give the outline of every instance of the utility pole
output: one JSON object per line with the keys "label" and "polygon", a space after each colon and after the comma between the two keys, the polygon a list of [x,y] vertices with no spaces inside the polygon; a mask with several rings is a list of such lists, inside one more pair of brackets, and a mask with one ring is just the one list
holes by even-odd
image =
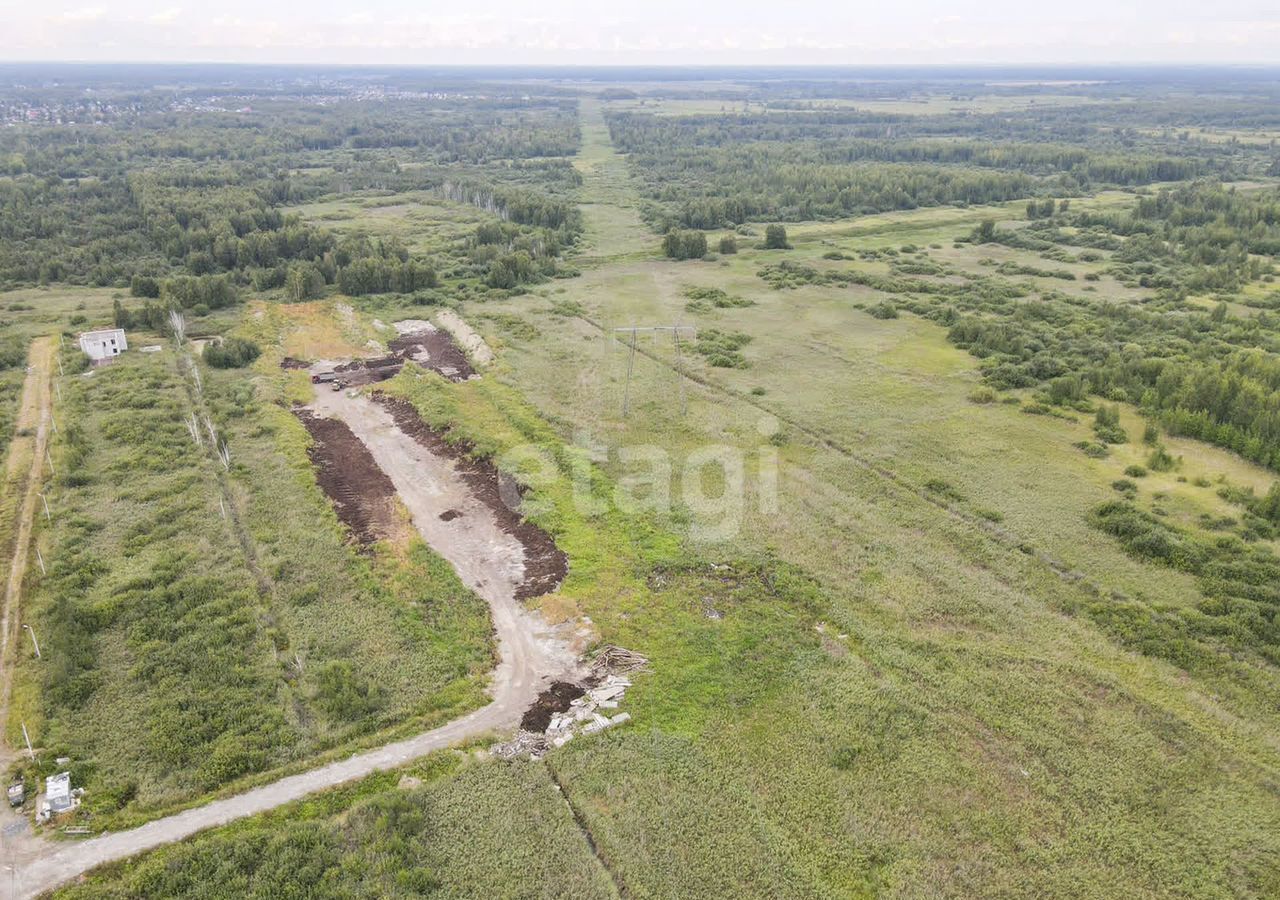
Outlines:
{"label": "utility pole", "polygon": [[43,575],[47,575],[47,571],[40,549],[37,547],[35,548],[38,561]]}
{"label": "utility pole", "polygon": [[696,334],[694,326],[677,324],[671,325],[618,327],[614,329],[615,334],[629,334],[627,370],[622,411],[624,418],[629,415],[629,390],[633,374],[639,333],[656,334],[669,331],[672,335],[675,353],[675,361],[673,366],[679,386],[682,416],[687,410],[687,403],[682,366],[681,332],[688,332],[691,336]]}
{"label": "utility pole", "polygon": [[34,629],[28,624],[23,623],[23,628],[28,631],[31,637],[36,655],[38,659],[42,658],[39,644]]}
{"label": "utility pole", "polygon": [[43,504],[46,515],[47,521],[51,521],[51,515],[49,507],[46,496],[43,492],[38,492]]}
{"label": "utility pole", "polygon": [[22,724],[22,730],[30,758],[34,761],[35,759],[35,754],[30,740],[28,730],[24,721]]}

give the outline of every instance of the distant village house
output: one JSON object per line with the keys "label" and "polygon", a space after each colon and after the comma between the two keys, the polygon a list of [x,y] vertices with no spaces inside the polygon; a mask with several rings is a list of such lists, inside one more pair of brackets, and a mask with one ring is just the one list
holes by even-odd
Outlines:
{"label": "distant village house", "polygon": [[85,332],[79,335],[79,343],[82,350],[95,362],[112,359],[127,349],[127,343],[125,331],[119,328]]}

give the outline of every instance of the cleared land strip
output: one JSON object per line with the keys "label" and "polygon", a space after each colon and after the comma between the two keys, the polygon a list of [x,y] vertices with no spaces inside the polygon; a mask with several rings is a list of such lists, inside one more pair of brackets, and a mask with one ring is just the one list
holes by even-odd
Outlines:
{"label": "cleared land strip", "polygon": [[[451,461],[438,455],[402,431],[387,412],[364,397],[322,393],[315,411],[344,421],[390,477],[424,539],[455,567],[461,580],[490,604],[501,657],[492,686],[492,703],[436,729],[229,797],[150,822],[138,828],[61,846],[47,845],[49,854],[20,867],[7,896],[32,897],[98,865],[122,859],[244,817],[254,815],[381,770],[397,767],[471,737],[514,726],[548,678],[566,675],[574,664],[572,655],[519,604],[514,593],[524,574],[521,545],[505,532],[485,505],[471,500],[470,489]],[[441,519],[443,513],[463,509],[465,518]]]}
{"label": "cleared land strip", "polygon": [[[15,651],[16,632],[18,628],[20,597],[28,563],[34,519],[37,514],[45,458],[52,419],[51,396],[52,369],[56,344],[51,336],[33,340],[28,357],[28,367],[5,475],[5,489],[14,491],[14,524],[12,532],[11,554],[8,563],[3,612],[0,616],[0,658],[3,662],[3,684],[0,708],[7,726],[12,670],[10,654]],[[4,751],[6,758],[11,751],[6,747]]]}
{"label": "cleared land strip", "polygon": [[626,256],[646,257],[657,240],[645,226],[637,211],[638,198],[628,172],[625,157],[614,148],[600,101],[584,100],[580,102],[582,145],[572,163],[583,177],[580,206],[586,223],[585,245],[575,260],[580,265],[597,265]]}

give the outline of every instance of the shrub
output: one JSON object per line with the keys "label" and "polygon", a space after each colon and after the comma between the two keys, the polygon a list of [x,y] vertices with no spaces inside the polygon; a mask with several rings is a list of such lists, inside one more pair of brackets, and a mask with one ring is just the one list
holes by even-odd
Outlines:
{"label": "shrub", "polygon": [[1173,470],[1177,463],[1163,446],[1156,446],[1149,456],[1147,462],[1148,467],[1153,471],[1160,472],[1168,472]]}
{"label": "shrub", "polygon": [[1092,458],[1104,458],[1109,455],[1109,451],[1105,444],[1089,441],[1079,441],[1072,445]]}
{"label": "shrub", "polygon": [[998,394],[991,388],[987,386],[980,386],[970,393],[968,396],[969,401],[976,404],[989,404],[996,401]]}
{"label": "shrub", "polygon": [[220,344],[214,343],[206,344],[203,353],[203,359],[209,365],[215,368],[241,368],[251,363],[260,356],[261,351],[257,344],[251,341],[239,338],[228,338]]}
{"label": "shrub", "polygon": [[1129,466],[1124,470],[1124,474],[1133,478],[1138,478],[1147,477],[1148,471],[1145,467],[1135,464]]}
{"label": "shrub", "polygon": [[868,311],[874,318],[885,320],[890,319],[895,319],[899,316],[897,308],[889,301],[885,300],[872,306]]}
{"label": "shrub", "polygon": [[766,228],[764,245],[765,249],[791,249],[791,245],[788,242],[786,228],[780,224],[771,224]]}
{"label": "shrub", "polygon": [[698,333],[694,347],[694,351],[705,357],[710,365],[723,368],[746,368],[749,364],[740,351],[752,338],[743,332],[723,332],[716,329],[705,329]]}
{"label": "shrub", "polygon": [[720,288],[691,287],[685,291],[685,296],[690,298],[691,302],[685,305],[690,312],[698,312],[705,311],[713,307],[717,309],[750,307],[754,305],[754,301],[740,296],[728,294]]}
{"label": "shrub", "polygon": [[355,721],[365,717],[378,706],[377,691],[357,676],[351,664],[344,660],[336,660],[324,665],[319,674],[317,684],[317,702],[331,718],[347,721]]}
{"label": "shrub", "polygon": [[672,229],[664,236],[662,246],[664,254],[668,257],[679,260],[700,259],[707,254],[707,242],[705,234],[700,231]]}
{"label": "shrub", "polygon": [[719,252],[724,255],[730,255],[738,253],[738,247],[736,238],[730,235],[721,238],[718,245]]}
{"label": "shrub", "polygon": [[1108,427],[1095,424],[1094,429],[1096,435],[1101,442],[1108,444],[1122,444],[1127,442],[1127,434],[1123,429],[1116,427]]}
{"label": "shrub", "polygon": [[945,480],[938,478],[931,478],[925,482],[924,486],[926,490],[943,497],[951,501],[961,501],[965,498],[955,487]]}

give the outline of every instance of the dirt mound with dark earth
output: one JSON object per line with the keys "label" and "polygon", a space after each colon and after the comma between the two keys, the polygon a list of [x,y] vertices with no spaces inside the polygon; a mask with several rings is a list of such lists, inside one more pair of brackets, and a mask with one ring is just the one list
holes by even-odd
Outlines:
{"label": "dirt mound with dark earth", "polygon": [[399,358],[413,361],[423,367],[436,372],[446,379],[456,382],[465,381],[475,374],[467,358],[454,342],[449,333],[442,330],[424,330],[401,335],[389,342],[388,348]]}
{"label": "dirt mound with dark earth", "polygon": [[465,381],[475,374],[466,357],[453,342],[447,331],[425,330],[399,336],[389,343],[390,356],[353,360],[334,367],[342,384],[348,386],[362,386],[390,379],[400,372],[406,362],[411,360],[423,368],[436,372],[448,380],[455,382]]}
{"label": "dirt mound with dark earth", "polygon": [[366,546],[392,535],[397,527],[394,502],[396,492],[393,483],[378,465],[367,448],[352,432],[346,423],[339,420],[317,416],[308,410],[300,408],[293,410],[313,439],[308,454],[315,468],[317,481],[332,503],[339,518],[350,530],[360,545]]}
{"label": "dirt mound with dark earth", "polygon": [[555,544],[551,536],[537,526],[523,519],[515,509],[519,505],[520,491],[513,479],[499,472],[490,460],[473,458],[469,454],[473,448],[463,443],[450,444],[441,433],[424,423],[415,408],[407,401],[376,392],[370,398],[388,410],[399,428],[432,452],[450,459],[474,495],[489,507],[501,528],[519,541],[524,550],[524,576],[515,593],[517,600],[527,600],[556,590],[568,572],[568,558]]}
{"label": "dirt mound with dark earth", "polygon": [[383,357],[355,360],[336,366],[334,371],[340,374],[340,379],[345,385],[352,386],[366,385],[389,379],[399,373],[403,367],[404,361],[401,357],[394,355]]}
{"label": "dirt mound with dark earth", "polygon": [[307,362],[293,357],[285,356],[280,363],[280,368],[284,370],[301,370],[309,368]]}
{"label": "dirt mound with dark earth", "polygon": [[556,681],[540,694],[523,715],[520,726],[522,730],[538,733],[546,732],[554,714],[566,712],[570,709],[572,701],[585,695],[585,687],[570,682]]}

